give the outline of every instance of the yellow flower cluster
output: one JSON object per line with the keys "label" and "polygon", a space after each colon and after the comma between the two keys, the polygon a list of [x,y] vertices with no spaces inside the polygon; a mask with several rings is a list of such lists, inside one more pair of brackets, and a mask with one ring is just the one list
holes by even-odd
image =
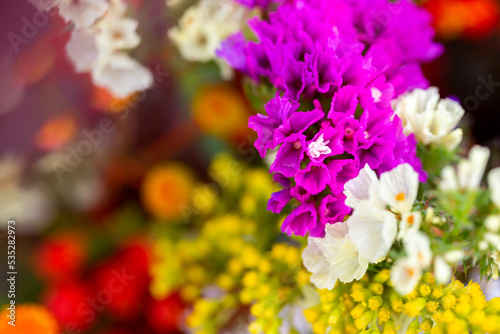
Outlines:
{"label": "yellow flower cluster", "polygon": [[[152,277],[151,292],[157,298],[163,298],[174,291],[179,290],[185,302],[191,302],[200,296],[204,286],[215,282],[227,290],[238,283],[241,277],[233,277],[226,273],[220,275],[229,260],[229,272],[233,273],[255,265],[261,258],[262,251],[268,248],[279,232],[274,214],[266,212],[266,203],[275,186],[269,173],[264,168],[250,168],[226,154],[220,154],[213,161],[209,169],[213,182],[199,185],[193,191],[193,206],[190,210],[190,225],[173,227],[162,237],[158,237],[154,247],[154,261],[150,269]],[[194,234],[190,227],[198,227]]]}
{"label": "yellow flower cluster", "polygon": [[235,320],[234,316],[244,308],[250,306],[250,312],[254,319],[249,326],[250,333],[267,333],[272,334],[277,333],[282,321],[278,315],[285,305],[293,301],[301,292],[301,287],[309,282],[309,274],[301,265],[300,250],[296,247],[283,244],[275,244],[270,252],[262,253],[248,245],[244,246],[241,252],[229,261],[225,271],[218,276],[216,280],[218,285],[224,292],[222,297],[217,299],[210,299],[200,298],[195,302],[193,312],[187,320],[188,326],[194,329],[196,334],[207,334],[218,333],[222,326],[243,326],[247,328],[248,324],[246,320]]}
{"label": "yellow flower cluster", "polygon": [[207,221],[201,231],[200,235],[193,239],[181,238],[176,240],[167,238],[158,239],[155,244],[153,250],[154,261],[150,269],[153,278],[150,288],[152,295],[159,299],[164,297],[180,288],[181,295],[185,301],[190,302],[199,296],[203,287],[215,280],[221,267],[231,258],[243,253],[248,256],[247,261],[252,260],[257,252],[254,248],[245,244],[244,236],[255,234],[256,226],[254,222],[245,220],[235,215],[228,214]]}
{"label": "yellow flower cluster", "polygon": [[378,333],[387,334],[404,333],[413,334],[422,333],[441,334],[448,333],[452,334],[483,333],[500,333],[500,299],[495,299],[489,302],[486,301],[479,285],[471,282],[466,286],[456,280],[447,285],[438,285],[431,274],[425,274],[419,284],[413,292],[403,298],[397,294],[389,284],[390,271],[385,269],[375,274],[367,274],[359,281],[347,284],[337,283],[333,290],[320,290],[320,303],[305,311],[306,318],[313,326],[314,334],[335,333]]}

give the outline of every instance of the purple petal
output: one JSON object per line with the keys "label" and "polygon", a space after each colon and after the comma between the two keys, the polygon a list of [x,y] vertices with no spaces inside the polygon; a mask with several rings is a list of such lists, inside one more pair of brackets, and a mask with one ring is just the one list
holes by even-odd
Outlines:
{"label": "purple petal", "polygon": [[306,190],[313,195],[317,194],[324,190],[326,186],[331,180],[328,168],[323,164],[316,164],[310,163],[306,169],[301,170],[297,173],[296,178],[297,185],[301,186]]}
{"label": "purple petal", "polygon": [[270,199],[269,199],[267,207],[268,211],[270,211],[277,214],[281,213],[282,210],[290,200],[292,197],[290,194],[290,188],[288,188],[272,194]]}
{"label": "purple petal", "polygon": [[310,230],[314,228],[318,221],[317,214],[317,210],[314,203],[302,203],[302,204],[292,211],[292,212],[284,221],[281,228],[282,232],[290,236],[290,235],[305,236]]}

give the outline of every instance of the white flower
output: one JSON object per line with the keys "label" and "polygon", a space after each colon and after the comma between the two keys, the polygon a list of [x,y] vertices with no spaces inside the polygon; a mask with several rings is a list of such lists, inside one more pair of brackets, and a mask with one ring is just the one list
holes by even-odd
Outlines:
{"label": "white flower", "polygon": [[332,290],[338,278],[335,271],[329,263],[318,245],[318,243],[323,242],[322,238],[309,237],[307,246],[302,253],[303,264],[308,271],[312,273],[310,280],[318,289],[325,289]]}
{"label": "white flower", "polygon": [[406,295],[410,293],[414,290],[417,285],[422,273],[421,268],[414,259],[410,258],[401,258],[396,261],[393,266],[391,272],[391,281],[395,290],[401,295]]}
{"label": "white flower", "polygon": [[446,284],[450,282],[452,274],[452,269],[448,264],[443,257],[437,255],[434,261],[434,273],[436,281],[439,284]]}
{"label": "white flower", "polygon": [[6,227],[9,220],[14,219],[16,222],[16,231],[20,234],[29,235],[41,232],[51,220],[54,212],[54,205],[53,198],[47,195],[48,189],[40,182],[24,183],[22,177],[22,172],[25,167],[22,159],[8,155],[0,158],[0,198],[3,198],[0,202],[0,227]]}
{"label": "white flower", "polygon": [[97,43],[99,44],[101,51],[110,50],[111,53],[114,50],[132,49],[138,46],[141,40],[139,36],[136,32],[139,23],[134,19],[126,17],[122,17],[119,13],[119,11],[110,11],[99,23],[97,26],[99,30],[99,34],[97,36]]}
{"label": "white flower", "polygon": [[103,16],[109,8],[109,3],[105,0],[59,0],[58,3],[60,15],[66,20],[66,22],[70,21],[74,24],[76,29],[87,28],[91,26],[95,21]]}
{"label": "white flower", "polygon": [[107,62],[95,67],[91,73],[93,81],[96,85],[108,89],[116,98],[125,98],[136,92],[148,89],[153,84],[153,78],[151,72],[126,54],[118,53],[110,56]]}
{"label": "white flower", "polygon": [[493,233],[488,232],[484,234],[484,240],[488,241],[487,242],[498,250],[500,251],[500,235]]}
{"label": "white flower", "polygon": [[486,218],[484,223],[489,232],[497,233],[500,229],[500,216],[496,215],[491,215]]}
{"label": "white flower", "polygon": [[445,166],[441,173],[441,180],[438,187],[443,191],[470,190],[476,190],[479,188],[487,163],[490,153],[488,148],[475,145],[470,150],[468,159],[463,159],[458,163],[458,167],[456,171],[450,166]]}
{"label": "white flower", "polygon": [[337,280],[345,283],[362,278],[366,272],[368,265],[368,260],[359,254],[357,248],[348,235],[348,226],[346,222],[331,224],[327,225],[325,230],[326,234],[324,238],[308,238],[308,245],[302,255],[304,265],[312,274],[311,281],[316,287],[321,289],[325,288],[330,290],[334,287]]}
{"label": "white flower", "polygon": [[422,221],[422,217],[421,213],[417,211],[412,211],[414,212],[407,213],[402,215],[401,221],[399,227],[398,239],[400,239],[404,238],[407,234],[416,232],[420,229],[421,221]]}
{"label": "white flower", "polygon": [[362,278],[366,271],[368,266],[368,260],[359,253],[357,248],[348,235],[349,230],[349,226],[347,222],[343,222],[339,223],[326,225],[325,232],[325,238],[318,245],[325,256],[327,260],[334,269],[337,276],[340,281],[346,283]]}
{"label": "white flower", "polygon": [[324,141],[323,134],[321,134],[316,141],[311,142],[308,147],[308,151],[310,156],[313,158],[318,158],[322,155],[329,154],[331,153],[331,149],[326,145],[328,145],[330,141],[328,140]]}
{"label": "white flower", "polygon": [[438,144],[443,146],[450,150],[455,148],[460,144],[463,134],[461,129],[455,129],[464,114],[464,110],[459,103],[447,98],[441,100],[437,87],[431,87],[425,90],[418,88],[401,96],[393,102],[393,108],[402,121],[404,129],[404,133],[407,135],[414,133],[417,140],[425,145],[434,144]]}
{"label": "white flower", "polygon": [[[249,15],[249,11],[243,7],[230,0],[203,0],[188,9],[181,18],[177,27],[170,29],[168,33],[169,37],[177,46],[182,57],[189,61],[207,62],[217,59],[216,52],[222,41],[232,34],[241,29],[244,22]],[[229,79],[232,72],[228,70],[227,62],[218,60],[217,62],[225,79]]]}
{"label": "white flower", "polygon": [[488,177],[488,186],[491,193],[491,199],[493,203],[498,207],[496,208],[500,208],[500,167],[493,169],[489,172]]}
{"label": "white flower", "polygon": [[461,250],[457,250],[459,249],[455,250],[454,250],[446,252],[444,255],[445,260],[449,263],[455,264],[461,261],[462,261],[465,256],[464,252]]}
{"label": "white flower", "polygon": [[417,196],[419,183],[418,175],[409,164],[401,164],[390,171],[382,174],[380,178],[380,192],[382,199],[390,205],[392,209],[394,209],[401,213],[409,213]]}
{"label": "white flower", "polygon": [[349,236],[357,247],[360,255],[367,259],[374,264],[384,259],[395,240],[397,232],[397,222],[395,216],[390,212],[374,207],[370,202],[362,201],[354,211],[353,215],[346,221],[349,227]]}
{"label": "white flower", "polygon": [[99,51],[96,39],[96,35],[87,31],[81,31],[75,30],[71,33],[71,37],[65,47],[66,53],[69,59],[73,65],[77,73],[82,72],[87,72],[91,70],[98,59],[99,55]]}
{"label": "white flower", "polygon": [[205,25],[203,21],[197,12],[192,13],[188,10],[186,14],[195,16],[189,22],[184,29],[173,28],[168,32],[169,36],[176,44],[183,58],[190,61],[207,62],[214,59],[216,50],[222,41],[214,25],[212,24]]}
{"label": "white flower", "polygon": [[411,233],[407,234],[403,240],[405,249],[408,255],[408,258],[412,260],[422,268],[426,268],[431,264],[432,258],[432,251],[431,251],[429,238],[423,233],[418,231]]}
{"label": "white flower", "polygon": [[376,173],[366,164],[363,169],[361,169],[357,177],[346,182],[344,186],[344,194],[346,195],[345,204],[354,209],[363,201],[372,201],[373,204],[380,208],[385,208],[385,203],[380,198],[380,185]]}

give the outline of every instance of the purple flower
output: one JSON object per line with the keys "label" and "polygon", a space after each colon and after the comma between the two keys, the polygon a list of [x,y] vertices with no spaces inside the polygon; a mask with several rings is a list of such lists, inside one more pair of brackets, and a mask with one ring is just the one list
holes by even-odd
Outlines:
{"label": "purple flower", "polygon": [[305,169],[301,170],[297,173],[295,177],[297,184],[306,190],[311,194],[314,195],[318,194],[325,189],[326,185],[331,181],[330,175],[328,169],[324,164],[320,163],[318,164],[310,163]]}
{"label": "purple flower", "polygon": [[309,200],[311,196],[311,195],[307,190],[302,187],[298,185],[294,186],[296,187],[291,188],[290,194],[296,199],[301,202],[305,202]]}
{"label": "purple flower", "polygon": [[293,177],[297,172],[300,168],[300,162],[302,161],[304,154],[306,145],[305,136],[301,134],[293,134],[287,137],[285,141],[281,146],[278,152],[275,160],[271,166],[270,169],[271,172],[278,172],[282,173],[286,177]]}
{"label": "purple flower", "polygon": [[340,193],[335,196],[329,195],[323,198],[319,206],[318,210],[320,221],[322,225],[331,224],[343,221],[345,216],[351,212],[351,209],[344,204],[345,200],[345,195],[342,193]]}
{"label": "purple flower", "polygon": [[244,51],[246,46],[246,40],[241,32],[237,32],[229,37],[221,43],[221,47],[216,51],[216,56],[226,59],[230,66],[235,69],[241,71],[246,71],[247,67],[245,55]]}
{"label": "purple flower", "polygon": [[304,236],[315,227],[318,222],[317,214],[317,210],[315,204],[311,202],[307,203],[303,203],[293,210],[291,213],[284,221],[281,228],[282,232],[291,235]]}
{"label": "purple flower", "polygon": [[302,134],[312,125],[322,118],[325,114],[320,110],[315,109],[307,112],[296,112],[292,113],[290,117],[280,125],[276,128],[274,140],[278,143],[284,142],[286,138],[294,134]]}
{"label": "purple flower", "polygon": [[[403,163],[410,163],[419,173],[420,181],[425,181],[427,176],[416,154],[416,142],[414,136],[405,136],[400,120],[391,109],[391,100],[412,88],[429,86],[420,69],[420,63],[435,59],[442,51],[442,47],[433,41],[434,35],[429,15],[410,0],[287,0],[263,20],[253,19],[248,23],[259,40],[244,42],[242,34],[232,35],[217,53],[235,67],[265,85],[273,85],[278,93],[266,106],[266,115],[258,115],[250,117],[249,126],[259,134],[255,146],[263,158],[269,149],[280,147],[270,169],[275,180],[287,189],[273,194],[268,204],[269,211],[280,212],[292,197],[301,203],[286,219],[281,229],[288,234],[323,236],[325,224],[341,221],[350,210],[344,204],[342,193],[346,182],[357,176],[366,163],[379,174]],[[266,6],[270,0],[238,0],[250,6]]]}
{"label": "purple flower", "polygon": [[293,104],[277,95],[276,97],[267,103],[265,108],[267,113],[267,115],[258,114],[249,118],[249,127],[257,132],[258,138],[254,144],[262,158],[266,156],[267,149],[272,149],[276,147],[277,143],[274,138],[275,129],[288,119],[292,113],[296,110],[298,106]]}
{"label": "purple flower", "polygon": [[290,188],[286,188],[278,192],[276,192],[272,194],[270,200],[269,198],[267,209],[272,212],[277,214],[281,213],[282,210],[290,200],[292,197],[290,194]]}
{"label": "purple flower", "polygon": [[342,139],[343,137],[343,128],[336,128],[329,126],[327,126],[320,130],[312,140],[308,142],[307,153],[311,160],[316,163],[322,163],[325,158],[344,153],[344,148]]}

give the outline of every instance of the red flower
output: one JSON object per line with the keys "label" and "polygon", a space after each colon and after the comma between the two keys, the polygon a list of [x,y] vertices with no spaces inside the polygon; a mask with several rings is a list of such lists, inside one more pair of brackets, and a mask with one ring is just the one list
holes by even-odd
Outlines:
{"label": "red flower", "polygon": [[54,280],[61,280],[75,277],[82,269],[85,258],[85,247],[81,237],[69,234],[65,234],[52,237],[40,245],[34,256],[34,268],[38,276],[45,279]]}
{"label": "red flower", "polygon": [[58,321],[63,332],[77,332],[79,329],[83,331],[91,327],[97,318],[98,312],[92,305],[96,294],[94,290],[86,283],[74,281],[62,283],[55,285],[46,292],[44,300],[46,305],[54,315]]}
{"label": "red flower", "polygon": [[179,324],[181,323],[183,314],[186,306],[178,294],[173,294],[162,300],[151,300],[147,307],[146,316],[149,327],[157,333],[179,333]]}
{"label": "red flower", "polygon": [[117,252],[112,258],[98,266],[93,276],[99,298],[98,299],[105,310],[118,320],[127,320],[136,319],[140,316],[145,297],[147,296],[149,283],[150,279],[148,271],[148,253],[146,247],[140,244],[136,244],[124,248]]}

